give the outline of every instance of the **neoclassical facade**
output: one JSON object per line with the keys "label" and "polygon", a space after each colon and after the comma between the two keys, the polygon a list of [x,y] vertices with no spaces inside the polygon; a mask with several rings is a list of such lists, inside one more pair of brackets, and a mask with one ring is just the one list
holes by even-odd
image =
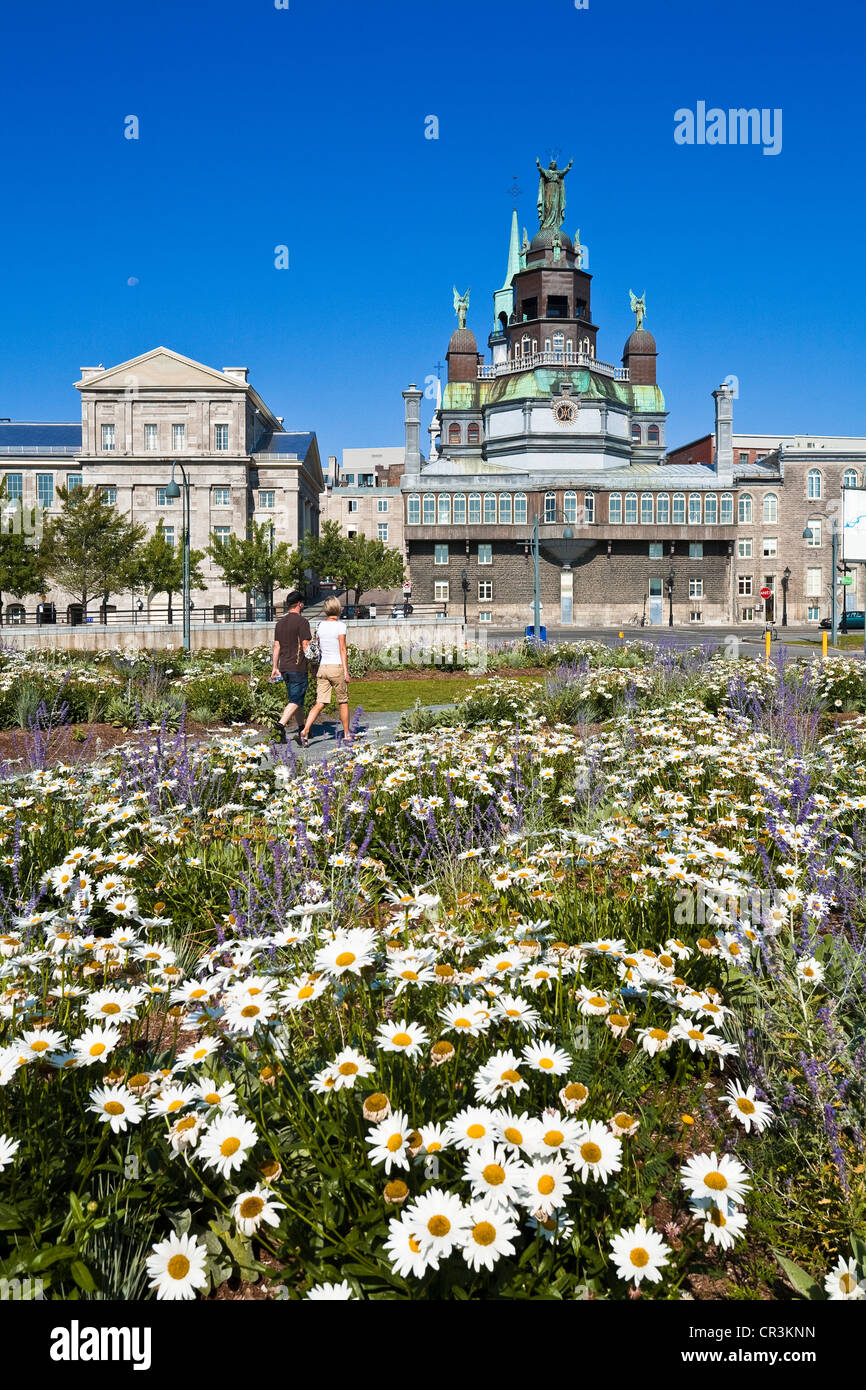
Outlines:
{"label": "neoclassical facade", "polygon": [[[192,548],[204,550],[210,540],[245,535],[250,520],[270,524],[275,544],[285,540],[294,547],[307,531],[317,533],[323,479],[315,433],[285,431],[282,419],[272,412],[249,382],[247,368],[214,369],[162,347],[112,368],[84,368],[76,385],[81,401],[81,423],[44,424],[0,422],[0,459],[8,496],[21,498],[26,509],[40,504],[49,517],[59,509],[59,487],[95,486],[108,504],[153,532],[161,520],[171,544],[181,544],[183,503],[165,496],[174,461],[184,467],[190,483],[190,531]],[[193,603],[218,621],[245,604],[244,595],[228,590],[214,564],[206,557],[201,566],[207,588],[193,591]],[[75,596],[60,592],[48,594],[60,613],[67,611]],[[113,594],[109,609],[130,612],[133,596]],[[164,608],[165,596],[155,595],[153,608]]]}

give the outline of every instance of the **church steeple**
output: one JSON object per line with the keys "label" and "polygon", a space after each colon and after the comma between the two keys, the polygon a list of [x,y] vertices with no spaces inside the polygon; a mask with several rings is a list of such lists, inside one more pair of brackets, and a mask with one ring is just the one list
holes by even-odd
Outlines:
{"label": "church steeple", "polygon": [[496,351],[496,338],[501,341],[514,309],[513,280],[521,269],[518,218],[516,208],[512,214],[506,274],[503,286],[494,293],[494,326],[489,345],[494,349],[494,361],[497,360]]}

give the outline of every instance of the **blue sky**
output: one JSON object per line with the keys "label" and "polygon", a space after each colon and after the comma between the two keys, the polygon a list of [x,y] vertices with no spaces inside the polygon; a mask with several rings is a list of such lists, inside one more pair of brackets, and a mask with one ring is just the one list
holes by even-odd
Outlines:
{"label": "blue sky", "polygon": [[[247,365],[254,386],[289,428],[316,429],[323,458],[344,448],[402,442],[402,388],[435,372],[453,327],[452,284],[472,288],[469,322],[485,349],[494,291],[503,281],[515,173],[521,224],[537,226],[535,156],[571,158],[566,228],[588,244],[599,357],[617,363],[632,325],[627,291],[645,292],[669,411],[668,445],[686,442],[711,428],[713,388],[731,373],[739,379],[735,430],[866,434],[863,384],[863,12],[861,4],[690,0],[593,0],[581,11],[569,0],[441,0],[437,3],[290,0],[286,10],[267,0],[135,0],[30,6],[19,1],[5,10],[0,31],[0,136],[5,204],[0,224],[0,417],[75,420],[79,366],[121,362],[161,343],[217,367]],[[752,146],[677,146],[674,112],[698,104],[783,110],[783,143],[777,157]],[[288,245],[290,269],[274,269],[274,247]],[[140,139],[123,138],[128,115],[140,119]],[[439,117],[439,140],[423,138],[428,115]]]}

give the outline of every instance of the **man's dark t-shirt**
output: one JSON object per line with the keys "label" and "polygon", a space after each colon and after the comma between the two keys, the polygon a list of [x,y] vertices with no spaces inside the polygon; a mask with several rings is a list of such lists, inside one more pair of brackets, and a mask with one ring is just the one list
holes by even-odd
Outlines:
{"label": "man's dark t-shirt", "polygon": [[302,641],[310,641],[312,636],[309,622],[300,613],[289,613],[280,618],[276,624],[274,638],[279,644],[278,670],[282,673],[308,673],[308,662],[303,653]]}

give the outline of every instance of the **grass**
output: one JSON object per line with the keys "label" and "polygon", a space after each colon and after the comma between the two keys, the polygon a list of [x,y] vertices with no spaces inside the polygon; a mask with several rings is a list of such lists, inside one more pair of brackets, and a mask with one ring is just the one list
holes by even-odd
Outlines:
{"label": "grass", "polygon": [[[488,678],[484,676],[474,676],[447,678],[433,676],[425,680],[400,681],[367,679],[354,681],[349,685],[352,708],[360,704],[367,713],[400,712],[411,709],[419,698],[423,706],[453,703],[459,697],[477,689]],[[527,684],[537,683],[541,676],[524,677]]]}

